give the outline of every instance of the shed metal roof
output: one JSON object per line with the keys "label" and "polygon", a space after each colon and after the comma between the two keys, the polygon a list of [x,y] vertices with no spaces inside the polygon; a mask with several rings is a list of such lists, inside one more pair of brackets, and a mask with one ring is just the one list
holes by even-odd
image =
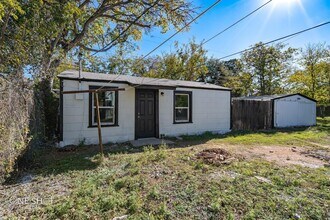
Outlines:
{"label": "shed metal roof", "polygon": [[312,101],[316,102],[317,101],[313,99],[299,93],[296,93],[292,94],[283,94],[269,95],[259,96],[255,96],[237,97],[232,99],[239,100],[248,100],[265,101],[269,101],[277,99],[279,99],[296,95],[299,95]]}
{"label": "shed metal roof", "polygon": [[59,78],[66,79],[76,80],[89,81],[109,82],[126,83],[133,86],[156,86],[174,88],[178,87],[191,88],[207,89],[220,90],[225,90],[229,91],[232,89],[208,83],[189,81],[179,80],[161,79],[145,77],[140,77],[125,75],[106,74],[102,73],[84,72],[81,73],[81,78],[79,78],[79,72],[76,70],[67,70],[58,75]]}

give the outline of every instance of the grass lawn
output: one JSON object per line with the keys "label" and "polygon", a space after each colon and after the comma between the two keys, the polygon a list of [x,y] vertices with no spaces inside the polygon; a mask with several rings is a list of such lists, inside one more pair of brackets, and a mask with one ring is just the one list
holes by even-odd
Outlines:
{"label": "grass lawn", "polygon": [[[330,118],[317,121],[319,125],[314,128],[261,132],[234,132],[224,135],[213,135],[209,133],[199,136],[186,136],[172,147],[162,146],[158,150],[148,146],[143,149],[134,149],[124,144],[116,147],[110,146],[104,158],[97,154],[97,147],[84,147],[73,152],[58,152],[53,149],[36,155],[35,165],[24,172],[33,175],[32,181],[24,184],[17,179],[0,187],[1,200],[0,217],[6,218],[51,219],[107,219],[127,215],[127,219],[330,219],[330,168],[322,166],[314,168],[299,165],[281,164],[269,160],[262,156],[252,156],[247,152],[258,151],[259,147],[272,147],[272,149],[290,149],[298,155],[295,149],[322,152],[330,156]],[[195,155],[203,149],[223,147],[238,159],[228,165],[215,166],[196,159]],[[313,158],[321,164],[329,162]],[[30,199],[25,204],[21,204],[22,199]],[[36,205],[36,198],[43,199]]]}

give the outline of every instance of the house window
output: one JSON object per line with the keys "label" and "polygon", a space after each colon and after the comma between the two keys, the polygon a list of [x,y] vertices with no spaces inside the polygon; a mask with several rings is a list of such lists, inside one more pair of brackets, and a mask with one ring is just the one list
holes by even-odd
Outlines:
{"label": "house window", "polygon": [[[106,91],[104,92],[99,92],[98,94],[99,104],[100,118],[101,126],[113,126],[117,125],[118,113],[118,92],[116,91]],[[94,93],[90,93],[90,127],[94,127],[97,126],[97,119],[96,102],[95,95]],[[90,87],[90,89],[96,89],[99,87]],[[102,87],[105,88],[110,88],[108,87]]]}
{"label": "house window", "polygon": [[192,92],[180,91],[175,91],[174,94],[174,123],[191,123],[192,121]]}

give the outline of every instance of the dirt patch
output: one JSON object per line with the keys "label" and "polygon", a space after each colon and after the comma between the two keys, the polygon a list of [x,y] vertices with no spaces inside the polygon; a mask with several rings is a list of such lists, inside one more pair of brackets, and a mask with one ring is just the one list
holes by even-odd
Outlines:
{"label": "dirt patch", "polygon": [[197,159],[200,159],[204,161],[205,163],[219,165],[225,164],[229,164],[235,160],[235,158],[227,151],[221,148],[214,148],[210,149],[206,149],[196,154]]}
{"label": "dirt patch", "polygon": [[327,163],[315,157],[309,156],[305,153],[307,149],[295,147],[270,146],[259,146],[257,147],[251,148],[241,152],[242,155],[247,158],[253,158],[257,157],[265,159],[268,161],[274,162],[280,165],[299,165],[312,168],[316,168],[323,167]]}
{"label": "dirt patch", "polygon": [[303,154],[307,157],[312,157],[322,160],[326,162],[330,165],[330,152],[325,150],[308,150],[301,153]]}

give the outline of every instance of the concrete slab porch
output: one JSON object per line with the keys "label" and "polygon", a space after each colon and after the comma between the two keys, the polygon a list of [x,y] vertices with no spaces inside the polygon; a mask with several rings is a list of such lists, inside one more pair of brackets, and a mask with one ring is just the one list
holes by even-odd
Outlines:
{"label": "concrete slab porch", "polygon": [[153,138],[142,138],[144,139],[140,139],[131,141],[129,142],[131,143],[133,147],[137,147],[148,146],[150,145],[155,146],[163,144],[165,144],[169,145],[174,144],[174,142],[169,140]]}

